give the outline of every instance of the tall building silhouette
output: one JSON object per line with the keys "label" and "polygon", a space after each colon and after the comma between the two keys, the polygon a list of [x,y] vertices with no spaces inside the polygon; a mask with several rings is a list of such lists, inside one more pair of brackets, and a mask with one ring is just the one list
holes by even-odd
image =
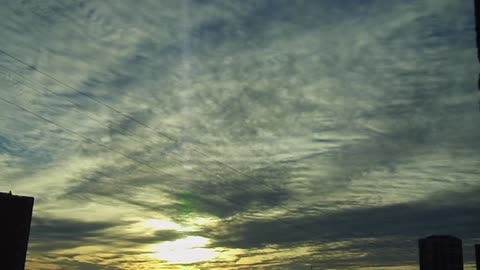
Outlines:
{"label": "tall building silhouette", "polygon": [[453,236],[445,235],[433,235],[419,240],[419,252],[420,270],[463,270],[463,261],[462,240]]}
{"label": "tall building silhouette", "polygon": [[11,270],[24,270],[29,237],[34,199],[33,197],[15,196],[10,193],[0,193],[0,269]]}
{"label": "tall building silhouette", "polygon": [[476,269],[479,270],[480,270],[480,244],[476,244],[475,247],[476,264]]}

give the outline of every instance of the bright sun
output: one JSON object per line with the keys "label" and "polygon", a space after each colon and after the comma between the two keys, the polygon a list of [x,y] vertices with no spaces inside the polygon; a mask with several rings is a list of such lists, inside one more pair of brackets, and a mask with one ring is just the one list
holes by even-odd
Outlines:
{"label": "bright sun", "polygon": [[159,259],[164,260],[171,264],[187,264],[211,260],[216,256],[216,253],[212,250],[203,247],[207,245],[209,241],[207,238],[195,236],[190,236],[185,238],[173,241],[166,242],[153,246],[154,253],[152,257]]}
{"label": "bright sun", "polygon": [[159,220],[151,219],[145,222],[144,225],[149,228],[152,228],[156,230],[172,230],[185,232],[186,231],[191,231],[192,229],[188,227],[184,227],[178,224],[173,222]]}

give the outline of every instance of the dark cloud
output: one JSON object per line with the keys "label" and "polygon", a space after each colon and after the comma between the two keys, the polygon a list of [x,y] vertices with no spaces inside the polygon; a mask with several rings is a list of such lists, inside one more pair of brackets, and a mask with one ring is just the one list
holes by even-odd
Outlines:
{"label": "dark cloud", "polygon": [[121,269],[121,268],[113,266],[103,265],[105,264],[84,263],[86,262],[70,261],[72,262],[65,262],[64,265],[70,269],[79,270],[96,270],[100,269],[111,270],[117,270]]}
{"label": "dark cloud", "polygon": [[181,209],[186,207],[190,207],[192,212],[204,213],[223,218],[247,212],[251,209],[258,211],[282,205],[290,198],[290,192],[285,185],[285,182],[288,177],[289,173],[286,168],[278,167],[270,167],[265,169],[263,168],[240,174],[230,172],[230,178],[220,178],[220,180],[214,180],[203,182],[192,183],[190,187],[186,191],[173,193],[179,203],[171,208],[176,209]]}
{"label": "dark cloud", "polygon": [[[427,0],[392,3],[381,1],[309,1],[267,0],[238,2],[214,0],[184,1],[169,0],[133,2],[69,1],[60,3],[31,1],[9,2],[8,7],[0,11],[3,48],[32,66],[27,67],[1,56],[11,70],[0,81],[4,96],[110,148],[101,147],[6,106],[1,106],[0,143],[1,189],[16,189],[36,196],[38,211],[32,229],[32,246],[35,256],[60,250],[71,253],[57,264],[70,269],[102,269],[106,267],[74,259],[82,254],[73,248],[99,245],[111,248],[111,257],[122,264],[141,253],[129,250],[195,235],[210,238],[209,248],[224,248],[226,252],[239,252],[225,260],[194,264],[198,269],[231,268],[234,263],[238,269],[261,268],[296,269],[318,260],[337,269],[364,266],[415,264],[415,239],[433,233],[453,233],[470,243],[476,234],[477,190],[479,139],[478,115],[473,94],[477,73],[470,59],[474,49],[470,6],[455,0]],[[139,233],[143,220],[173,220],[184,227],[203,220],[213,221],[188,231],[161,230]],[[81,93],[36,72],[36,68],[78,89]],[[99,222],[84,222],[88,209],[94,210]],[[281,253],[300,247],[311,248],[287,255]],[[41,92],[21,86],[13,78]],[[84,93],[104,103],[90,101]],[[59,95],[45,94],[46,87]],[[49,219],[46,212],[59,218]],[[143,257],[138,263],[149,263]]]}
{"label": "dark cloud", "polygon": [[139,237],[133,236],[127,236],[125,237],[119,236],[119,240],[120,239],[129,243],[140,244],[145,244],[158,243],[166,241],[173,241],[185,237],[185,233],[181,233],[173,230],[160,230],[155,232],[152,236],[143,236],[145,237],[137,236]]}
{"label": "dark cloud", "polygon": [[118,223],[108,222],[87,222],[79,220],[58,219],[50,218],[36,217],[33,218],[31,228],[31,241],[37,244],[33,246],[34,251],[59,250],[81,246],[85,245],[88,242],[95,242],[100,240],[103,236],[103,231],[119,225]]}
{"label": "dark cloud", "polygon": [[[173,241],[185,237],[184,233],[179,232],[172,230],[159,230],[155,231],[151,234],[137,233],[121,233],[115,232],[123,226],[131,226],[132,222],[119,221],[117,222],[88,222],[77,220],[69,220],[35,217],[32,223],[31,234],[30,238],[33,244],[31,247],[32,252],[36,253],[53,252],[60,252],[68,249],[89,246],[102,245],[106,245],[114,247],[118,249],[123,248],[130,248],[139,245],[143,245],[168,241]],[[76,255],[81,255],[81,252]]]}
{"label": "dark cloud", "polygon": [[[415,263],[416,257],[416,240],[431,234],[452,234],[464,239],[470,245],[466,247],[467,260],[472,260],[471,249],[472,240],[480,236],[477,229],[480,220],[477,214],[479,210],[478,189],[466,192],[446,192],[421,201],[377,207],[339,211],[316,216],[280,217],[278,219],[254,221],[242,220],[228,224],[225,228],[211,230],[206,234],[215,234],[216,245],[238,248],[257,248],[272,245],[279,245],[290,247],[304,243],[315,245],[344,241],[351,242],[347,249],[351,251],[356,250],[367,252],[368,256],[356,262],[367,263],[367,262],[408,264]],[[300,214],[292,212],[292,216]],[[343,246],[337,250],[344,250]]]}

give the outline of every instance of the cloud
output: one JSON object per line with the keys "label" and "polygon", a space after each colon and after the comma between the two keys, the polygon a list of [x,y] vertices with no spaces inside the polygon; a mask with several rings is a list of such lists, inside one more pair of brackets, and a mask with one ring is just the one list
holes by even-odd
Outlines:
{"label": "cloud", "polygon": [[47,218],[36,217],[32,220],[31,235],[32,235],[31,240],[34,244],[30,248],[35,252],[57,251],[76,247],[86,245],[89,239],[94,239],[102,236],[102,231],[115,226],[119,224],[103,222],[86,222],[78,220],[47,219]]}
{"label": "cloud", "polygon": [[[316,245],[327,244],[342,241],[350,242],[348,250],[361,250],[367,252],[369,256],[362,258],[365,262],[390,263],[394,261],[403,264],[415,263],[416,255],[416,240],[426,235],[433,234],[452,234],[465,239],[477,238],[474,228],[479,221],[475,214],[478,210],[477,189],[455,193],[445,192],[420,201],[384,206],[337,211],[320,215],[306,216],[293,214],[289,217],[267,220],[247,220],[230,223],[222,230],[215,229],[206,232],[215,234],[219,246],[250,249],[277,245],[289,247],[302,242],[310,242]],[[472,242],[467,240],[466,252],[469,261],[473,259],[471,250]],[[392,255],[386,257],[387,252]],[[339,250],[343,250],[342,245]]]}
{"label": "cloud", "polygon": [[[57,78],[62,84],[2,54],[0,89],[2,97],[60,124],[61,128],[5,104],[0,107],[0,153],[1,189],[37,196],[31,245],[38,254],[61,249],[67,258],[46,257],[44,265],[83,269],[107,267],[170,267],[149,257],[148,245],[199,235],[209,238],[220,257],[211,262],[191,266],[197,269],[266,267],[297,268],[305,261],[321,261],[342,268],[382,265],[395,260],[402,264],[414,264],[414,239],[437,230],[454,233],[470,241],[475,233],[475,202],[472,192],[478,190],[478,115],[476,111],[473,19],[470,4],[451,0],[434,1],[426,0],[398,2],[366,1],[360,5],[354,1],[213,1],[169,1],[118,2],[99,2],[9,1],[1,12],[1,48],[39,70]],[[187,231],[165,230],[142,232],[145,219],[174,221]],[[122,250],[131,260],[118,254],[104,254],[108,248]],[[395,252],[387,253],[392,244],[399,243]],[[31,258],[40,266],[40,257]],[[81,135],[63,130],[62,126]]]}

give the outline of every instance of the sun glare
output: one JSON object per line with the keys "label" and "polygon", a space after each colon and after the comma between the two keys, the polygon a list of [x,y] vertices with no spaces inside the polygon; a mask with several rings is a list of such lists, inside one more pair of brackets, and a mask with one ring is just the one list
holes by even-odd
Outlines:
{"label": "sun glare", "polygon": [[191,228],[187,227],[184,227],[176,223],[167,221],[158,220],[150,219],[152,220],[147,220],[144,224],[146,227],[151,228],[158,230],[172,230],[185,232],[186,231],[191,231]]}
{"label": "sun glare", "polygon": [[189,264],[198,262],[207,261],[215,258],[216,254],[214,251],[206,248],[203,248],[210,242],[207,238],[195,236],[190,236],[185,238],[173,241],[169,241],[153,246],[153,257],[157,259],[165,260],[170,264]]}

